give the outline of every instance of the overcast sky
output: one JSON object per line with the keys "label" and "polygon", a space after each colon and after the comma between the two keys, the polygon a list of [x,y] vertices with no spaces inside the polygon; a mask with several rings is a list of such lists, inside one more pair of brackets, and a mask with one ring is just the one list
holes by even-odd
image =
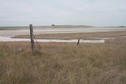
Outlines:
{"label": "overcast sky", "polygon": [[20,26],[27,25],[31,23],[35,25],[49,25],[53,24],[62,25],[94,25],[99,26],[122,25],[126,25],[126,0],[0,0],[0,26]]}

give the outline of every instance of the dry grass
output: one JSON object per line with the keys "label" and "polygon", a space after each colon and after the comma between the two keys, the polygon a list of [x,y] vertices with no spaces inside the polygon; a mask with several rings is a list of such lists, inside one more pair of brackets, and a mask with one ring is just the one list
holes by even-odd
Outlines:
{"label": "dry grass", "polygon": [[0,43],[0,84],[126,84],[126,42],[125,40],[121,40],[115,43],[113,42],[109,42],[105,44],[81,44],[77,47],[76,44],[63,43],[48,43],[36,44],[36,49],[32,56],[32,53],[31,55],[30,47],[29,43]]}
{"label": "dry grass", "polygon": [[[114,32],[103,32],[89,33],[68,33],[62,34],[64,33],[56,34],[45,34],[35,35],[35,38],[40,39],[79,39],[77,38],[86,39],[95,39],[100,38],[115,37],[126,36],[126,31],[114,31],[116,32],[112,31]],[[31,36],[27,35],[17,35],[19,36],[15,36],[15,38],[28,38]]]}

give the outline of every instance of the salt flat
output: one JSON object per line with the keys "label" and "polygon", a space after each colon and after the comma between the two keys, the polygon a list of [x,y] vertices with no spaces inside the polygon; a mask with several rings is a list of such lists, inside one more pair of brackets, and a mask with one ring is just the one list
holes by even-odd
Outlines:
{"label": "salt flat", "polygon": [[[126,29],[126,28],[34,28],[34,33],[35,35],[42,34],[49,34],[64,33],[81,33],[96,32],[104,32],[119,31],[125,31]],[[18,41],[18,42],[23,41],[30,41],[30,39],[14,38],[10,38],[17,35],[28,35],[30,33],[29,30],[30,29],[21,29],[19,30],[0,30],[0,41],[5,42],[9,42],[7,41],[11,42]],[[52,39],[35,39],[35,41],[40,42],[76,42],[78,41],[78,37],[77,39],[66,40]],[[104,39],[96,40],[82,40],[81,38],[80,42],[85,43],[104,43]]]}

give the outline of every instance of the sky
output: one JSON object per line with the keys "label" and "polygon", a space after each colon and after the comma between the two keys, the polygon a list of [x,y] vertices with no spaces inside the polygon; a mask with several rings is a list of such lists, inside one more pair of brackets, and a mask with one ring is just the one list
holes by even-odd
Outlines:
{"label": "sky", "polygon": [[25,26],[31,24],[40,26],[41,25],[49,25],[53,24],[58,25],[83,25],[102,26],[126,26],[126,0],[0,0],[0,26]]}

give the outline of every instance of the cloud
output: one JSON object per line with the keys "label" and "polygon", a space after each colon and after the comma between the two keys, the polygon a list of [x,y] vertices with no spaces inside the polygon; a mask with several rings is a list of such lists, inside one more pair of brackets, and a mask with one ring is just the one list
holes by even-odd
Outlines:
{"label": "cloud", "polygon": [[0,26],[19,25],[27,25],[31,23],[32,23],[35,25],[43,25],[58,24],[62,24],[85,25],[96,25],[100,26],[107,25],[126,25],[126,4],[125,6],[126,1],[124,0],[19,0],[0,0]]}

